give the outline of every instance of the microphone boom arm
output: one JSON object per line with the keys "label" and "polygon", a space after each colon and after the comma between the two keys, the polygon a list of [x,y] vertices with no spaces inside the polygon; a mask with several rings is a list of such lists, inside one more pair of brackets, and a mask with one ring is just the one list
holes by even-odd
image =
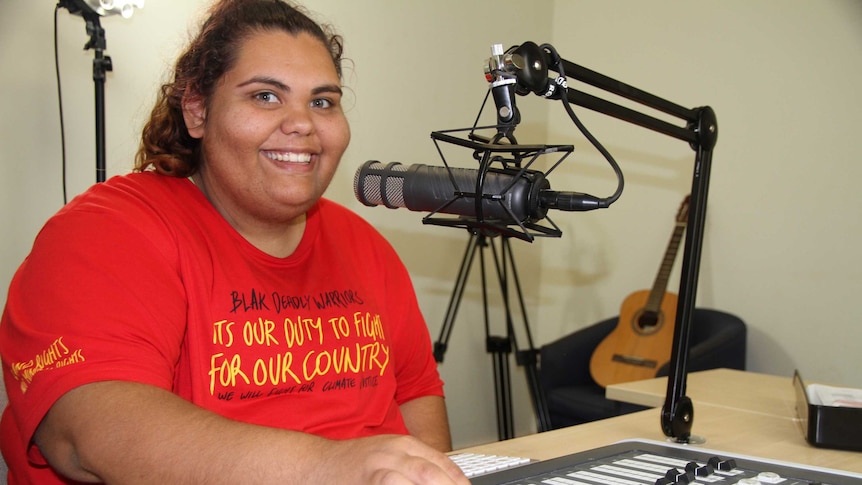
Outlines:
{"label": "microphone boom arm", "polygon": [[[687,366],[690,334],[695,303],[702,250],[712,156],[718,133],[716,114],[709,106],[689,109],[561,58],[553,50],[529,42],[508,51],[517,69],[516,73],[521,95],[532,93],[558,99],[565,95],[565,101],[651,130],[689,143],[695,153],[686,240],[683,254],[682,270],[666,398],[661,414],[661,427],[665,435],[680,442],[690,441],[694,414],[691,400],[686,396]],[[568,85],[573,79],[685,121],[684,128],[658,118],[575,89]],[[546,75],[549,69],[561,75],[552,82]],[[549,67],[549,61],[556,67]]]}

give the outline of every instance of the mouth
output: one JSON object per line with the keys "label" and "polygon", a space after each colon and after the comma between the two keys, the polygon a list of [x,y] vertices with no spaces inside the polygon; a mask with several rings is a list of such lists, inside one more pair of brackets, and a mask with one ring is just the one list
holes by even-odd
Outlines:
{"label": "mouth", "polygon": [[275,161],[300,164],[310,164],[313,156],[309,153],[281,152],[271,151],[265,151],[261,153],[267,158]]}

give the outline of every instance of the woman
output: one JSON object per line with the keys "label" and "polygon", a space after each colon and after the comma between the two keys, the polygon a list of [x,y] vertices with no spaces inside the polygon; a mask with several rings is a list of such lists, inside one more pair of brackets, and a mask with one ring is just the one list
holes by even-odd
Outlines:
{"label": "woman", "polygon": [[340,104],[340,40],[281,0],[224,0],[214,6],[200,33],[176,63],[174,81],[164,87],[143,134],[136,172],[95,186],[64,208],[46,224],[12,282],[0,330],[0,346],[10,403],[0,423],[1,448],[10,468],[10,483],[65,483],[62,477],[83,482],[142,483],[468,483],[460,471],[441,452],[451,448],[440,379],[430,349],[430,340],[407,274],[391,247],[366,222],[322,196],[349,141],[349,129]]}

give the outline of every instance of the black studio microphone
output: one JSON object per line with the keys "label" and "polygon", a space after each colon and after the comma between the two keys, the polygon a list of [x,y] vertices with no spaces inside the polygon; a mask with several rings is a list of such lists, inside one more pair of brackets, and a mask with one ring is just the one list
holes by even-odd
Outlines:
{"label": "black studio microphone", "polygon": [[477,214],[476,187],[481,170],[475,169],[438,167],[421,164],[406,166],[396,162],[385,164],[378,161],[368,161],[357,170],[354,180],[355,197],[366,206],[383,205],[392,209],[401,207],[420,212],[438,212],[478,219],[483,222],[522,223],[539,221],[545,217],[548,209],[568,211],[583,211],[607,207],[606,201],[587,194],[572,192],[559,192],[550,190],[550,184],[542,172],[512,168],[506,169],[490,168],[485,174],[481,190],[481,217]]}

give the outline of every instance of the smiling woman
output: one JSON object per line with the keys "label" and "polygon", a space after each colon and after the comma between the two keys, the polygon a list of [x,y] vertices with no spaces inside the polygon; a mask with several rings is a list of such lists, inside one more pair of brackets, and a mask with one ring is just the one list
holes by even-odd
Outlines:
{"label": "smiling woman", "polygon": [[295,35],[281,31],[263,31],[248,38],[239,49],[237,62],[225,75],[207,99],[188,93],[183,101],[183,115],[190,136],[201,141],[202,155],[199,170],[191,177],[226,220],[249,241],[263,251],[282,257],[293,252],[304,230],[302,219],[309,208],[320,198],[330,182],[349,141],[349,127],[340,106],[341,93],[337,72],[325,47],[318,39],[304,33]]}
{"label": "smiling woman", "polygon": [[[12,282],[0,330],[0,348],[10,401],[0,423],[0,439],[13,483],[65,484],[65,480],[118,483],[376,483],[395,479],[402,483],[468,483],[457,467],[442,452],[451,449],[442,385],[430,347],[430,339],[406,270],[390,245],[372,227],[349,210],[322,197],[349,142],[351,133],[341,108],[340,39],[326,32],[301,11],[279,0],[223,0],[216,3],[198,35],[176,64],[174,80],[164,86],[144,130],[135,172],[97,184],[61,210],[45,226]],[[33,293],[52,300],[55,305],[32,305]],[[34,372],[30,363],[47,348],[51,351]]]}

